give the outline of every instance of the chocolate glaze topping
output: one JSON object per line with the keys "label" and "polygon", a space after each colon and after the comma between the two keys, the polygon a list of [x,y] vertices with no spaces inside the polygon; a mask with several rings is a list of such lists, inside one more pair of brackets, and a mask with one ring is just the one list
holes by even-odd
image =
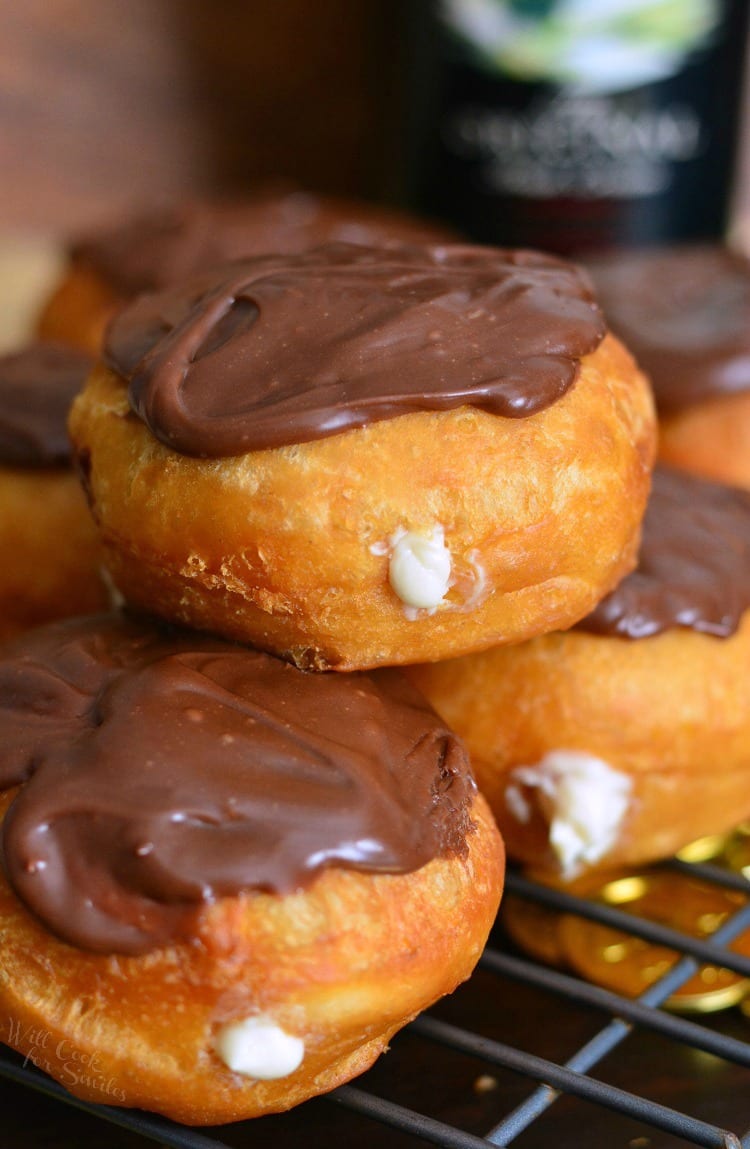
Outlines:
{"label": "chocolate glaze topping", "polygon": [[22,467],[46,467],[64,465],[70,460],[70,447],[66,424],[68,412],[73,399],[82,387],[93,361],[81,352],[52,342],[38,342],[21,351],[0,357],[0,463]]}
{"label": "chocolate glaze topping", "polygon": [[618,254],[591,262],[588,267],[595,282],[599,298],[612,329],[621,337],[652,380],[657,406],[666,413],[709,399],[750,390],[750,259],[718,246],[701,245],[678,248]]}
{"label": "chocolate glaze topping", "polygon": [[333,244],[303,255],[259,258],[228,265],[180,287],[141,298],[121,312],[108,329],[104,355],[110,366],[128,382],[131,407],[160,441],[184,454],[219,457],[318,439],[372,422],[416,411],[449,409],[470,404],[509,418],[530,416],[558,400],[576,380],[580,358],[597,348],[606,328],[587,281],[572,265],[537,253],[465,246],[368,248]]}
{"label": "chocolate glaze topping", "polygon": [[300,190],[289,191],[269,190],[237,202],[188,203],[148,214],[74,243],[71,253],[73,262],[91,267],[125,299],[175,283],[194,273],[229,260],[273,253],[285,254],[305,251],[329,242],[345,242],[372,246],[391,240],[413,243],[438,243],[451,239],[451,233],[445,228],[371,204],[328,197],[319,197]]}
{"label": "chocolate glaze topping", "polygon": [[719,637],[728,637],[737,630],[743,612],[750,607],[750,493],[662,467],[655,470],[652,491],[644,522],[642,543],[637,568],[577,626],[590,632],[631,639],[645,638],[679,626]]}
{"label": "chocolate glaze topping", "polygon": [[474,787],[463,746],[397,671],[332,676],[307,674],[270,656],[189,632],[160,632],[150,625],[109,615],[49,625],[6,647],[0,659],[0,787],[21,785],[1,829],[6,874],[18,895],[52,932],[80,947],[102,952],[138,953],[194,932],[201,907],[220,896],[252,889],[283,893],[307,886],[322,869],[336,865],[369,872],[411,872],[439,855],[464,854]]}

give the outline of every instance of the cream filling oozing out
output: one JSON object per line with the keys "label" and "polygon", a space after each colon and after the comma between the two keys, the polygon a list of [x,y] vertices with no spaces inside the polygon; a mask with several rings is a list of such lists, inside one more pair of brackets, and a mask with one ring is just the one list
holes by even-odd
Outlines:
{"label": "cream filling oozing out", "polygon": [[298,1068],[304,1058],[304,1043],[302,1039],[288,1034],[270,1019],[262,1016],[255,1016],[243,1020],[225,1024],[217,1033],[215,1044],[216,1052],[229,1069],[241,1075],[260,1080],[273,1080],[288,1076]]}
{"label": "cream filling oozing out", "polygon": [[562,876],[568,879],[573,878],[585,868],[600,861],[615,845],[629,804],[632,787],[631,779],[598,757],[580,751],[554,750],[549,752],[534,766],[519,766],[512,771],[505,795],[507,806],[513,816],[522,823],[529,822],[532,811],[529,797],[524,791],[530,789],[535,790],[534,801],[549,826],[549,841],[556,855]]}
{"label": "cream filling oozing out", "polygon": [[445,544],[443,527],[437,524],[428,535],[399,530],[390,537],[389,582],[396,595],[408,607],[420,609],[433,609],[441,604],[449,588],[452,566],[450,551]]}

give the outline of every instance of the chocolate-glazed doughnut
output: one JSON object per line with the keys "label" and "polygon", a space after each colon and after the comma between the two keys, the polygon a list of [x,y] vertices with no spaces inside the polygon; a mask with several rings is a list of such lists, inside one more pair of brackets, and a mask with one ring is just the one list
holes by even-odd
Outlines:
{"label": "chocolate-glazed doughnut", "polygon": [[374,204],[313,194],[305,190],[271,187],[237,201],[194,201],[153,209],[71,242],[68,270],[41,312],[38,329],[43,338],[62,340],[98,353],[106,323],[117,310],[138,295],[180,282],[192,274],[228,260],[271,253],[298,253],[331,241],[375,245],[386,242],[439,243],[456,238],[446,227]]}
{"label": "chocolate-glazed doughnut", "polygon": [[33,625],[79,612],[105,607],[108,598],[99,572],[100,558],[96,534],[77,480],[71,467],[71,451],[65,422],[74,395],[81,389],[92,364],[91,357],[57,343],[36,343],[0,358],[0,545],[4,559],[0,573],[0,638],[5,638]]}
{"label": "chocolate-glazed doughnut", "polygon": [[624,349],[607,332],[587,282],[571,265],[538,254],[461,246],[375,249],[333,244],[302,255],[244,260],[135,302],[114,321],[107,334],[105,362],[75,406],[70,426],[77,451],[90,462],[89,492],[113,579],[127,600],[158,615],[270,649],[303,665],[344,670],[440,658],[575,623],[632,566],[649,482],[654,431],[650,392]]}
{"label": "chocolate-glazed doughnut", "polygon": [[[24,1036],[35,1028],[53,1034],[45,1068],[83,1097],[151,1108],[186,1122],[213,1123],[285,1109],[366,1069],[405,1020],[470,975],[494,918],[503,882],[503,845],[474,784],[462,745],[398,671],[342,676],[310,675],[268,655],[190,632],[161,632],[146,622],[101,615],[50,625],[8,645],[0,658],[0,782],[2,797],[0,915],[3,958],[0,998],[15,1046],[34,1056]],[[98,1063],[97,1080],[69,1081],[61,1048]]]}
{"label": "chocolate-glazed doughnut", "polygon": [[467,741],[479,784],[496,816],[512,856],[568,878],[594,866],[634,865],[667,856],[698,837],[726,831],[750,814],[750,697],[746,688],[750,666],[750,494],[670,469],[656,468],[638,567],[584,620],[567,633],[552,634],[511,649],[497,649],[439,665],[410,668],[410,674],[442,715]]}
{"label": "chocolate-glazed doughnut", "polygon": [[750,261],[742,253],[718,246],[696,245],[599,256],[588,265],[611,327],[623,338],[651,380],[660,419],[660,457],[666,462],[726,483],[750,487]]}

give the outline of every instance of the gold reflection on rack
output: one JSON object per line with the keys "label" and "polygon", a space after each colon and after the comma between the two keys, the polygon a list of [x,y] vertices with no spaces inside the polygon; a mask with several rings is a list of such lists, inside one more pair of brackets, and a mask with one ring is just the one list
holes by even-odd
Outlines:
{"label": "gold reflection on rack", "polygon": [[[500,920],[518,946],[546,963],[571,970],[590,981],[628,997],[637,997],[667,973],[682,955],[675,950],[643,940],[624,931],[571,914],[548,909],[511,894],[504,901]],[[694,876],[656,867],[633,873],[591,876],[562,888],[579,897],[615,907],[638,918],[656,922],[694,938],[709,939],[728,917],[746,905],[749,895],[726,889]],[[730,1008],[747,1000],[742,1010],[750,1016],[750,980],[717,965],[706,964],[669,998],[665,1007],[680,1012],[707,1013]],[[709,861],[750,878],[750,823],[729,835],[714,835],[700,839],[679,852],[678,858],[692,864]],[[750,957],[750,931],[746,931],[727,947],[733,952]]]}

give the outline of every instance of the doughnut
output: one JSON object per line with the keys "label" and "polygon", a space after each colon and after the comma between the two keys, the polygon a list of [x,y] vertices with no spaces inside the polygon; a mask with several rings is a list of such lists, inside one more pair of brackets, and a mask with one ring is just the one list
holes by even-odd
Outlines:
{"label": "doughnut", "polygon": [[725,832],[750,815],[750,694],[750,493],[661,466],[655,471],[638,568],[583,621],[567,632],[543,636],[513,648],[499,648],[441,664],[409,668],[409,675],[467,744],[477,780],[498,821],[510,855],[548,875],[570,880],[595,868],[638,865],[668,856],[697,838]]}
{"label": "doughnut", "polygon": [[60,344],[35,343],[0,358],[0,549],[4,557],[0,573],[0,639],[5,639],[31,626],[77,613],[103,609],[109,598],[99,572],[99,552],[96,533],[77,479],[72,470],[66,420],[71,401],[84,382],[92,363],[88,356]]}
{"label": "doughnut", "polygon": [[85,1100],[142,1107],[191,1124],[214,1124],[283,1110],[346,1081],[370,1066],[399,1027],[470,975],[495,917],[503,883],[504,859],[500,837],[472,778],[464,748],[398,670],[341,676],[308,674],[268,655],[190,632],[161,631],[148,621],[109,614],[49,624],[10,643],[0,654],[0,783],[2,790],[0,928],[3,956],[0,985],[5,1040]]}
{"label": "doughnut", "polygon": [[660,421],[659,457],[666,463],[724,483],[750,488],[750,260],[739,252],[713,245],[691,245],[684,247],[603,256],[588,264],[609,322],[616,333],[621,336],[651,380]]}
{"label": "doughnut", "polygon": [[303,190],[273,187],[236,201],[190,202],[154,209],[117,223],[100,232],[79,238],[70,245],[65,272],[43,307],[37,324],[41,337],[65,341],[96,354],[100,348],[104,329],[111,316],[125,303],[144,292],[157,290],[185,279],[188,275],[231,259],[267,254],[301,252],[331,241],[371,245],[392,241],[435,244],[456,238],[446,227],[367,202],[315,195]]}
{"label": "doughnut", "polygon": [[142,297],[119,314],[109,328],[103,360],[73,407],[69,426],[112,578],[127,603],[157,616],[261,647],[309,668],[348,670],[439,659],[569,626],[581,617],[633,567],[649,484],[655,433],[650,390],[623,347],[607,334],[587,282],[572,265],[535,253],[460,246],[377,249],[333,244],[302,255],[260,258],[228,265],[179,287]]}

